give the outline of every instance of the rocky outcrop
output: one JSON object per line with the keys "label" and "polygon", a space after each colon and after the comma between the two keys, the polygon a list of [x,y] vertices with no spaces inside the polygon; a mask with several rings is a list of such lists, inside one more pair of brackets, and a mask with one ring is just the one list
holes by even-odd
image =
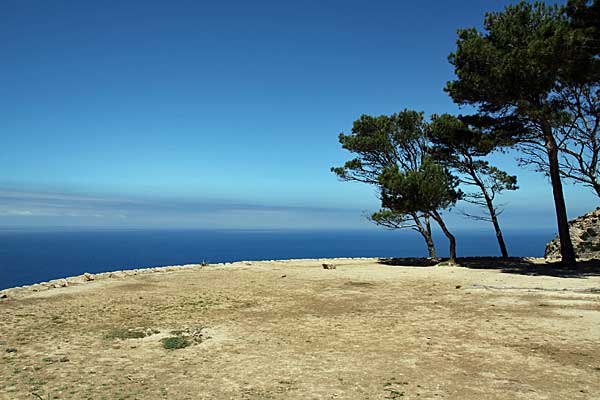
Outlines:
{"label": "rocky outcrop", "polygon": [[[570,234],[577,257],[581,259],[600,259],[600,208],[589,213],[569,221]],[[558,236],[546,245],[544,257],[554,259],[560,258],[560,242]]]}

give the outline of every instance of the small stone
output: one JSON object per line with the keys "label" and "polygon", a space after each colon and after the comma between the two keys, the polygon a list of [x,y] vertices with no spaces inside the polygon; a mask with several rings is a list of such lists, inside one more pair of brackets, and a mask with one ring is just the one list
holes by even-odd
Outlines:
{"label": "small stone", "polygon": [[94,275],[86,272],[86,273],[83,274],[83,279],[86,281],[93,281],[95,279]]}
{"label": "small stone", "polygon": [[335,264],[331,264],[323,263],[322,265],[323,269],[330,270],[336,269],[336,265]]}
{"label": "small stone", "polygon": [[17,351],[17,349],[15,348],[7,348],[6,351],[8,353],[16,353]]}
{"label": "small stone", "polygon": [[0,299],[7,299],[8,297],[9,296],[5,293],[1,293],[0,295]]}
{"label": "small stone", "polygon": [[459,289],[463,286],[459,285],[456,285],[455,288],[457,289]]}
{"label": "small stone", "polygon": [[281,278],[285,278],[288,276],[284,274],[285,275],[281,275]]}

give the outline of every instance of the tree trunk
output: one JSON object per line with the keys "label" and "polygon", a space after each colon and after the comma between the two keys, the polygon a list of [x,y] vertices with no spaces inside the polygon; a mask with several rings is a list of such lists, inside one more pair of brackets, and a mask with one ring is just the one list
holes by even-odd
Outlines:
{"label": "tree trunk", "polygon": [[427,246],[429,258],[435,259],[437,258],[435,245],[432,238],[431,227],[429,219],[429,215],[424,217],[425,221],[425,226],[423,226],[422,222],[417,214],[411,214],[418,228],[419,233],[423,236]]}
{"label": "tree trunk", "polygon": [[497,216],[496,211],[493,205],[493,202],[484,184],[479,178],[474,171],[471,171],[471,175],[474,180],[479,187],[483,195],[490,215],[491,221],[494,227],[498,244],[500,248],[501,254],[503,258],[508,258],[508,253],[501,229],[498,220]]}
{"label": "tree trunk", "polygon": [[562,186],[559,163],[558,148],[557,144],[552,132],[550,125],[544,121],[542,126],[549,163],[549,171],[552,187],[561,249],[561,255],[563,266],[572,267],[576,267],[576,258],[571,239],[569,230],[567,213]]}
{"label": "tree trunk", "polygon": [[490,215],[495,231],[498,244],[500,248],[501,254],[504,259],[509,257],[505,242],[503,236],[502,232],[500,228],[495,210],[490,202],[488,205],[490,211]]}
{"label": "tree trunk", "polygon": [[600,185],[597,180],[594,180],[592,184],[592,186],[598,197],[600,198]]}
{"label": "tree trunk", "polygon": [[425,235],[424,234],[427,245],[429,256],[429,258],[434,259],[438,258],[437,257],[435,246],[434,242],[432,238],[431,226],[430,223],[429,216],[425,216],[425,230],[426,234]]}
{"label": "tree trunk", "polygon": [[450,232],[444,222],[440,214],[435,210],[431,212],[431,216],[438,224],[449,241],[450,259],[450,263],[456,263],[456,240],[454,236]]}

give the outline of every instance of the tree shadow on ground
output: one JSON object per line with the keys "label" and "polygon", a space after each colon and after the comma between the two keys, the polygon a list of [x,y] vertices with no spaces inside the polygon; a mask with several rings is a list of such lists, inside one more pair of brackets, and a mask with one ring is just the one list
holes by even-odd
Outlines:
{"label": "tree shadow on ground", "polygon": [[442,259],[420,258],[380,258],[378,262],[380,264],[388,265],[393,266],[421,267],[431,267],[437,265]]}
{"label": "tree shadow on ground", "polygon": [[[600,260],[579,261],[576,268],[565,268],[560,261],[537,262],[530,258],[513,257],[506,259],[498,257],[462,257],[457,260],[461,267],[473,269],[490,269],[499,270],[503,273],[507,273],[534,276],[548,276],[568,278],[584,278],[592,276],[600,276]],[[432,267],[438,264],[439,260],[424,258],[388,258],[379,260],[379,264],[398,266],[409,266]],[[444,259],[440,261],[445,261],[448,259]]]}
{"label": "tree shadow on ground", "polygon": [[536,276],[548,276],[568,278],[583,278],[591,276],[600,276],[600,260],[578,261],[576,268],[567,268],[559,261],[536,262],[532,259],[515,257],[507,259],[492,257],[467,257],[458,259],[459,264],[464,267],[475,269],[499,269],[502,273],[507,273]]}

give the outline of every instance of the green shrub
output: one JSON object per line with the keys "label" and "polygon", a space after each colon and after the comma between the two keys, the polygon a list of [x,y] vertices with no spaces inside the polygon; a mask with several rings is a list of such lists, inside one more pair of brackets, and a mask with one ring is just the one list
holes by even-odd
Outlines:
{"label": "green shrub", "polygon": [[165,349],[179,349],[187,347],[191,345],[191,343],[189,339],[185,337],[181,336],[175,336],[171,337],[165,338],[161,340]]}

